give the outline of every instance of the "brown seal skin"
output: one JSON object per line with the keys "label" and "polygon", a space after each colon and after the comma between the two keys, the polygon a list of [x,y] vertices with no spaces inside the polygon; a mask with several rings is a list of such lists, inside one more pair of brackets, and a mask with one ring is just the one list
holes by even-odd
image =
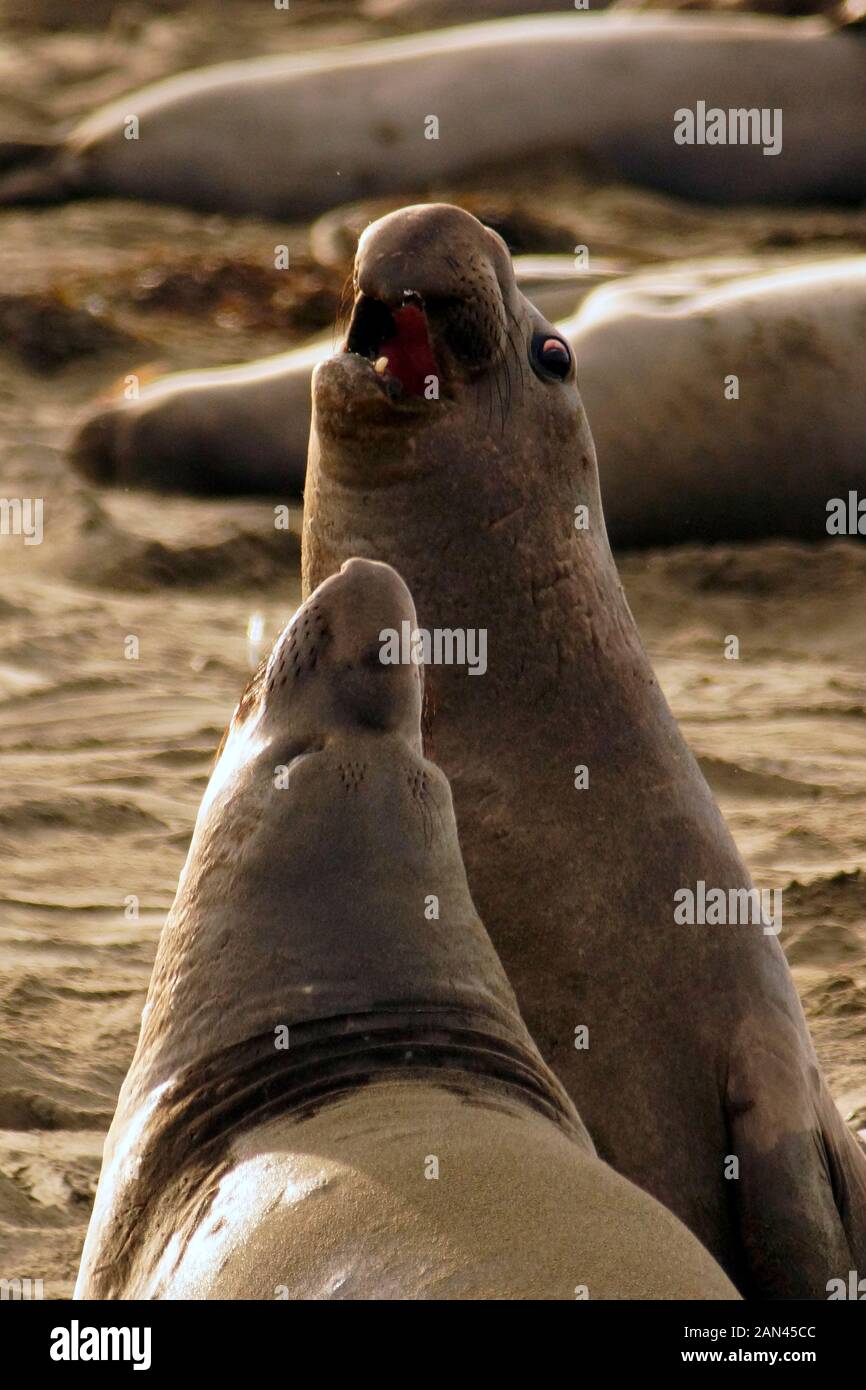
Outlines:
{"label": "brown seal skin", "polygon": [[593,1297],[734,1298],[736,1291],[711,1257],[673,1215],[601,1162],[572,1104],[530,1040],[505,975],[470,899],[447,780],[421,753],[421,676],[418,666],[382,664],[380,632],[417,621],[408,589],[388,566],[353,559],[301,608],[240,700],[202,804],[176,900],[161,937],[137,1050],[118,1101],[76,1292],[80,1298],[573,1298],[580,1287]]}
{"label": "brown seal skin", "polygon": [[[308,591],[340,566],[349,551],[389,561],[406,577],[424,629],[487,629],[487,674],[445,664],[428,670],[428,748],[450,778],[471,891],[509,975],[531,1033],[574,1100],[602,1156],[677,1212],[748,1295],[825,1298],[828,1281],[866,1260],[866,1163],[838,1114],[819,1066],[779,941],[761,925],[680,925],[673,919],[678,889],[749,887],[749,875],[660,691],[624,598],[605,534],[593,446],[576,385],[574,366],[550,340],[558,336],[516,289],[504,243],[459,208],[430,205],[402,210],[373,225],[361,240],[356,265],[357,299],[345,351],[316,369],[303,550],[304,581]],[[403,393],[390,372],[409,378],[407,303],[424,313],[441,399]],[[575,787],[579,766],[588,767],[589,787]],[[578,1027],[588,1028],[588,1048],[575,1046]]]}
{"label": "brown seal skin", "polygon": [[[131,93],[94,113],[54,146],[0,143],[0,206],[44,203],[88,196],[128,197],[215,211],[300,220],[354,199],[390,194],[419,196],[460,178],[552,155],[612,177],[711,202],[861,201],[866,187],[866,130],[861,118],[866,82],[859,38],[819,18],[796,20],[739,15],[582,14],[573,12],[506,19],[309,53],[280,55],[186,72]],[[675,111],[696,108],[699,101],[724,110],[783,110],[783,148],[767,156],[761,143],[674,144]],[[426,122],[438,118],[437,139]]]}

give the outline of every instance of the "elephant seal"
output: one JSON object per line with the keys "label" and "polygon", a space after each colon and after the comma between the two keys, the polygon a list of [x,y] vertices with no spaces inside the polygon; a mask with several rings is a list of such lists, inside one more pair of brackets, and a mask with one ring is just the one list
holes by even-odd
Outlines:
{"label": "elephant seal", "polygon": [[571,14],[509,19],[310,54],[259,59],[182,74],[135,93],[93,114],[56,147],[9,145],[0,149],[0,205],[54,201],[85,195],[124,196],[209,210],[301,219],[351,200],[388,193],[417,195],[467,174],[553,154],[590,162],[604,173],[682,196],[724,203],[862,198],[866,189],[866,130],[860,118],[866,96],[866,56],[856,34],[835,29],[821,19],[790,20],[736,16]]}
{"label": "elephant seal", "polygon": [[334,337],[330,334],[308,346],[247,364],[173,373],[145,385],[136,400],[101,404],[76,428],[66,451],[70,465],[88,481],[98,486],[136,487],[161,492],[179,492],[197,495],[299,495],[303,491],[310,425],[310,386],[313,367],[333,353]]}
{"label": "elephant seal", "polygon": [[645,272],[597,290],[559,330],[575,352],[581,391],[597,450],[605,516],[614,548],[785,537],[804,540],[828,539],[828,502],[866,489],[866,422],[863,327],[866,317],[866,256],[838,258],[728,276],[710,266]]}
{"label": "elephant seal", "polygon": [[75,1296],[103,1298],[494,1298],[655,1297],[731,1298],[736,1292],[711,1257],[671,1214],[600,1161],[576,1112],[529,1038],[507,980],[469,896],[447,780],[421,753],[419,666],[381,662],[382,631],[417,621],[406,585],[388,566],[353,559],[304,603],[253,679],[235,712],[203,800],[177,896],[161,938],[135,1056],[111,1128]]}
{"label": "elephant seal", "polygon": [[[595,290],[557,329],[575,356],[582,395],[597,449],[607,530],[614,548],[766,538],[827,539],[828,501],[866,491],[866,413],[863,406],[862,324],[866,315],[866,256],[764,266],[761,259],[683,264],[633,274]],[[314,364],[330,355],[329,339],[314,350],[303,350],[239,368],[179,374],[145,388],[139,401],[100,409],[80,427],[70,446],[70,462],[93,483],[191,491],[281,494],[303,490],[310,415],[310,379]],[[521,259],[518,284],[548,317],[580,292],[578,275],[555,279],[547,258]]]}
{"label": "elephant seal", "polygon": [[[654,677],[624,597],[606,537],[593,447],[568,345],[520,293],[502,240],[459,208],[431,205],[405,209],[373,225],[360,240],[355,273],[357,296],[344,350],[316,368],[302,553],[304,586],[309,592],[354,553],[393,563],[411,588],[423,631],[486,631],[487,669],[482,678],[452,663],[428,669],[428,747],[451,781],[469,884],[541,1053],[566,1086],[604,1158],[679,1214],[747,1296],[826,1298],[828,1280],[866,1263],[866,1164],[821,1075],[797,994],[772,924],[755,918],[749,875]],[[686,893],[696,902],[704,886],[724,895],[742,925],[686,925],[676,919]],[[417,386],[417,365],[438,382],[438,400]]]}

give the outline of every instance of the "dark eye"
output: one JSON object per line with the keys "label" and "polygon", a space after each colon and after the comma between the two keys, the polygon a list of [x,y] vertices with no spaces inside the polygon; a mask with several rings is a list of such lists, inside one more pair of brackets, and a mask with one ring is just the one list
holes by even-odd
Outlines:
{"label": "dark eye", "polygon": [[531,348],[531,360],[539,375],[547,379],[562,381],[568,376],[571,365],[571,352],[569,346],[560,337],[544,334],[536,334],[533,338]]}

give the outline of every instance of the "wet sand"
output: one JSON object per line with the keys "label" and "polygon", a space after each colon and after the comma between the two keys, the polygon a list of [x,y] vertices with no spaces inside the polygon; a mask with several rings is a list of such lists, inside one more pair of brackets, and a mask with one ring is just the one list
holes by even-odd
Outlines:
{"label": "wet sand", "polygon": [[[333,320],[343,275],[315,267],[307,255],[309,229],[118,202],[93,203],[0,215],[2,358],[0,381],[0,494],[44,498],[44,542],[30,547],[17,536],[0,537],[0,861],[0,1275],[43,1278],[46,1298],[67,1296],[72,1289],[109,1119],[133,1049],[158,934],[173,893],[216,746],[254,660],[298,604],[299,511],[295,499],[207,502],[94,492],[68,472],[60,451],[78,411],[127,375],[242,360],[290,347]],[[866,547],[848,543],[697,548],[619,557],[628,597],[665,691],[726,815],[759,887],[784,889],[782,938],[836,1102],[855,1128],[866,1129],[866,738]],[[167,8],[131,35],[131,11],[119,9],[105,31],[47,33],[36,24],[0,34],[2,122],[33,130],[179,67],[291,47],[271,15],[238,0],[231,34],[207,5]],[[594,254],[645,264],[675,256],[864,250],[866,213],[851,210],[700,210],[638,191],[592,185],[553,169],[493,175],[480,187],[563,229],[563,254],[585,242]],[[292,42],[338,42],[372,31],[345,6],[318,5],[323,19],[293,17]],[[275,288],[266,274],[277,241],[292,248],[292,283]],[[293,507],[293,529],[275,532],[273,506]],[[723,655],[730,634],[739,638],[739,661]]]}

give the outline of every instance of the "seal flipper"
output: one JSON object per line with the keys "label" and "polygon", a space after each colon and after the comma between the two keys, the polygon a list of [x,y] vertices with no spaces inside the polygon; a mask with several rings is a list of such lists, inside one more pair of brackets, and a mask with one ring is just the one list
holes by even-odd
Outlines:
{"label": "seal flipper", "polygon": [[829,1119],[822,1129],[829,1162],[837,1208],[847,1236],[853,1259],[852,1269],[858,1270],[861,1277],[866,1275],[866,1153],[858,1140],[845,1124],[828,1094]]}
{"label": "seal flipper", "polygon": [[0,143],[0,206],[41,205],[61,202],[78,195],[77,162],[66,146],[60,143],[10,141]]}
{"label": "seal flipper", "polygon": [[[731,1273],[744,1297],[787,1299],[827,1299],[833,1279],[845,1280],[866,1252],[866,1163],[860,1163],[856,1144],[846,1132],[814,1060],[804,1057],[806,1041],[788,1019],[771,1039],[754,1035],[732,1053],[725,1100],[730,1145],[726,1160],[726,1177],[730,1178],[735,1227],[740,1241],[740,1267]],[[802,1081],[804,1063],[812,1079],[811,1095],[805,1095]]]}

